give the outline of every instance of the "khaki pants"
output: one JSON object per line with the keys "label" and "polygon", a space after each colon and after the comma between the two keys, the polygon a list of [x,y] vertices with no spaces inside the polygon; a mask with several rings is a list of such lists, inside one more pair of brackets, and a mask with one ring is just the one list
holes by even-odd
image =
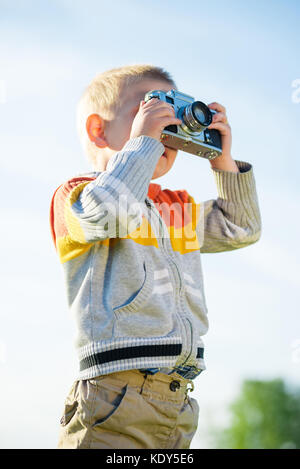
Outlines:
{"label": "khaki pants", "polygon": [[61,424],[58,448],[63,449],[161,449],[188,449],[197,428],[199,408],[196,400],[188,396],[188,384],[192,382],[175,373],[168,375],[159,372],[153,375],[146,375],[137,370],[128,370],[109,374],[86,380],[75,381],[66,399]]}

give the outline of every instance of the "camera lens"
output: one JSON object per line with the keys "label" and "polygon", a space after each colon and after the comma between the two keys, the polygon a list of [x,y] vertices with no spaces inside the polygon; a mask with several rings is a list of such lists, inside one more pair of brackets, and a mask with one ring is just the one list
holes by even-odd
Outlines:
{"label": "camera lens", "polygon": [[185,123],[188,128],[193,131],[200,132],[205,128],[211,124],[212,120],[212,114],[209,108],[203,103],[199,101],[194,101],[193,103],[185,107],[183,117]]}
{"label": "camera lens", "polygon": [[201,124],[205,123],[206,120],[205,115],[202,109],[200,108],[195,108],[194,111],[194,115],[197,121],[201,123]]}

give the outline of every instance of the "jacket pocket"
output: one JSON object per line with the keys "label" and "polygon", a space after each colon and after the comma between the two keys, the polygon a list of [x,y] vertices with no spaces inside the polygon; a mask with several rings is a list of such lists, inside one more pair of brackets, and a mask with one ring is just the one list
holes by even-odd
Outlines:
{"label": "jacket pocket", "polygon": [[115,322],[113,332],[114,338],[122,338],[137,337],[141,338],[152,337],[162,337],[168,335],[176,334],[176,325],[175,312],[176,308],[173,288],[167,267],[161,265],[154,271],[152,259],[148,259],[144,264],[144,271],[145,275],[142,287],[131,301],[114,309],[115,317]]}
{"label": "jacket pocket", "polygon": [[150,261],[144,261],[143,264],[144,273],[144,277],[142,285],[135,295],[131,295],[126,302],[119,306],[112,308],[117,318],[121,318],[128,313],[138,311],[145,303],[151,295],[153,287],[153,270],[152,265]]}

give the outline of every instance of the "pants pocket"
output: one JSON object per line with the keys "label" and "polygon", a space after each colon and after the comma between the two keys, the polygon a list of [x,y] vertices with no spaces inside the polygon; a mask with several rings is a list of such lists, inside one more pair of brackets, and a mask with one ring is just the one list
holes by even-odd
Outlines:
{"label": "pants pocket", "polygon": [[78,400],[76,394],[76,393],[78,386],[78,381],[75,381],[72,386],[68,394],[64,404],[64,408],[62,416],[60,420],[60,423],[63,427],[67,425],[71,420],[74,416],[77,410],[78,404]]}
{"label": "pants pocket", "polygon": [[96,429],[102,427],[107,427],[112,425],[114,421],[118,420],[118,424],[119,426],[120,415],[124,406],[128,392],[128,388],[127,384],[120,386],[109,381],[109,379],[104,379],[95,384],[89,383],[90,386],[96,386],[95,393],[95,399],[93,407],[93,415],[91,423],[91,426]]}

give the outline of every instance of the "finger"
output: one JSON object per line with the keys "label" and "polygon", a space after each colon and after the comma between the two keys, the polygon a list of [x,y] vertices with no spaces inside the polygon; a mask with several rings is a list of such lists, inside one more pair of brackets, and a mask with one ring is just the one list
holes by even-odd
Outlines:
{"label": "finger", "polygon": [[226,114],[226,108],[222,105],[221,104],[216,102],[213,102],[209,104],[208,105],[209,108],[218,111],[216,112],[221,112]]}
{"label": "finger", "polygon": [[213,114],[213,119],[212,123],[221,122],[226,123],[224,124],[228,124],[228,122],[226,114],[222,112],[218,112],[215,114]]}
{"label": "finger", "polygon": [[169,106],[158,106],[150,108],[145,110],[145,114],[147,115],[147,114],[155,116],[156,118],[169,117],[176,117],[174,108],[168,105]]}
{"label": "finger", "polygon": [[220,131],[221,135],[230,135],[231,131],[231,127],[229,125],[222,122],[216,122],[218,123],[214,123],[207,127],[209,129],[215,129]]}
{"label": "finger", "polygon": [[181,125],[182,123],[182,122],[179,118],[173,117],[164,117],[160,119],[164,128],[165,127],[169,125]]}
{"label": "finger", "polygon": [[142,102],[146,104],[144,105],[149,105],[150,103],[152,104],[161,100],[158,98],[151,98],[146,101],[144,99]]}
{"label": "finger", "polygon": [[160,104],[161,105],[166,105],[170,106],[169,104],[164,101],[163,101],[158,98],[153,98],[149,99],[146,103],[144,100],[145,104],[145,108],[146,106],[148,107],[156,105],[154,106],[156,106]]}
{"label": "finger", "polygon": [[150,107],[154,106],[157,107],[164,107],[173,110],[175,114],[175,111],[172,105],[164,101],[157,98],[151,98],[146,104],[145,106]]}

